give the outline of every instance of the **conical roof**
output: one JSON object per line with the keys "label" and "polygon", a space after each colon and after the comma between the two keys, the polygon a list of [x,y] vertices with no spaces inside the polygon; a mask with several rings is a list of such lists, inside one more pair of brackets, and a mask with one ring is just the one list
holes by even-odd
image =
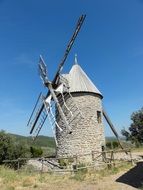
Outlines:
{"label": "conical roof", "polygon": [[98,94],[102,96],[102,94],[101,93],[93,83],[82,69],[78,63],[77,62],[77,57],[75,57],[75,63],[72,67],[69,73],[70,74],[64,74],[64,77],[68,80],[70,88],[70,92],[90,92]]}

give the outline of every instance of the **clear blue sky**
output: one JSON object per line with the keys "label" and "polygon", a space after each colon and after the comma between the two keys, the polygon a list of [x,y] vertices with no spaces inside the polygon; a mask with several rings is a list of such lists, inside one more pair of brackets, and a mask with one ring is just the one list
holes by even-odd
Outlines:
{"label": "clear blue sky", "polygon": [[[70,1],[64,0],[25,0],[21,1],[17,0],[0,0],[0,128],[12,133],[24,135],[28,135],[29,130],[26,126],[27,121],[39,92],[44,89],[37,71],[37,65],[40,53],[42,54],[46,61],[48,67],[50,80],[52,79],[59,63],[62,57],[67,43],[71,35],[78,17],[83,13],[87,14],[86,20],[65,65],[64,71],[66,72],[72,67],[75,52],[78,54],[78,61],[81,66],[102,93],[104,97],[103,103],[112,121],[119,131],[124,127],[128,127],[130,123],[130,116],[132,112],[140,109],[143,105],[143,49],[143,0],[137,0],[74,0]],[[46,125],[41,134],[51,135],[51,132]],[[106,126],[106,135],[112,135],[108,126]]]}

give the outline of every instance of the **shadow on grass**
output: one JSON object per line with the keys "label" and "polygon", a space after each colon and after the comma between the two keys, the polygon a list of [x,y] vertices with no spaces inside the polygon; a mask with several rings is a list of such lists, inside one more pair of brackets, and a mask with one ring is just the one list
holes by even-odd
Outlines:
{"label": "shadow on grass", "polygon": [[140,188],[143,187],[143,162],[138,162],[136,166],[135,167],[131,169],[127,172],[118,178],[116,181],[119,182],[127,184],[136,188]]}

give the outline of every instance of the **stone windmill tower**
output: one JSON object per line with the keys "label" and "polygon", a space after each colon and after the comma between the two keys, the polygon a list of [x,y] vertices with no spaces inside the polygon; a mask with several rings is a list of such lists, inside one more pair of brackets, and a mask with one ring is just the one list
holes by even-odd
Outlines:
{"label": "stone windmill tower", "polygon": [[[62,134],[58,129],[56,134],[57,138],[58,145],[57,150],[57,157],[80,155],[90,154],[93,152],[91,151],[100,152],[102,151],[102,146],[104,146],[105,142],[104,129],[102,113],[102,100],[103,96],[97,88],[82,69],[78,63],[77,61],[77,57],[75,55],[75,62],[70,71],[68,74],[64,74],[63,77],[66,78],[69,84],[69,90],[72,97],[82,115],[82,117],[78,122],[76,116],[75,121],[72,121],[72,133],[68,134],[64,128]],[[62,118],[59,118],[58,122],[62,129]],[[67,100],[67,106],[68,104],[68,98]]]}

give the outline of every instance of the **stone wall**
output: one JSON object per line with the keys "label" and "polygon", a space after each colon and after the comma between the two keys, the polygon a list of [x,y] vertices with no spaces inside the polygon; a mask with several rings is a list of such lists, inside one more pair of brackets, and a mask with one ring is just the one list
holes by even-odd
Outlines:
{"label": "stone wall", "polygon": [[[91,154],[92,151],[96,151],[101,153],[102,149],[101,147],[105,144],[104,128],[103,123],[103,117],[101,113],[101,123],[98,123],[97,118],[97,111],[100,111],[102,114],[102,101],[100,96],[96,94],[92,93],[85,93],[81,92],[83,93],[74,93],[72,94],[74,102],[75,102],[82,114],[82,117],[79,121],[79,118],[74,118],[76,119],[72,121],[71,125],[72,129],[72,133],[70,135],[67,131],[61,118],[58,115],[58,123],[63,130],[64,131],[60,133],[58,129],[56,131],[57,140],[58,144],[57,151],[57,157],[64,157],[62,156],[68,157],[76,155]],[[83,159],[87,161],[87,162],[91,162],[92,158],[91,156],[85,156],[87,157]]]}

